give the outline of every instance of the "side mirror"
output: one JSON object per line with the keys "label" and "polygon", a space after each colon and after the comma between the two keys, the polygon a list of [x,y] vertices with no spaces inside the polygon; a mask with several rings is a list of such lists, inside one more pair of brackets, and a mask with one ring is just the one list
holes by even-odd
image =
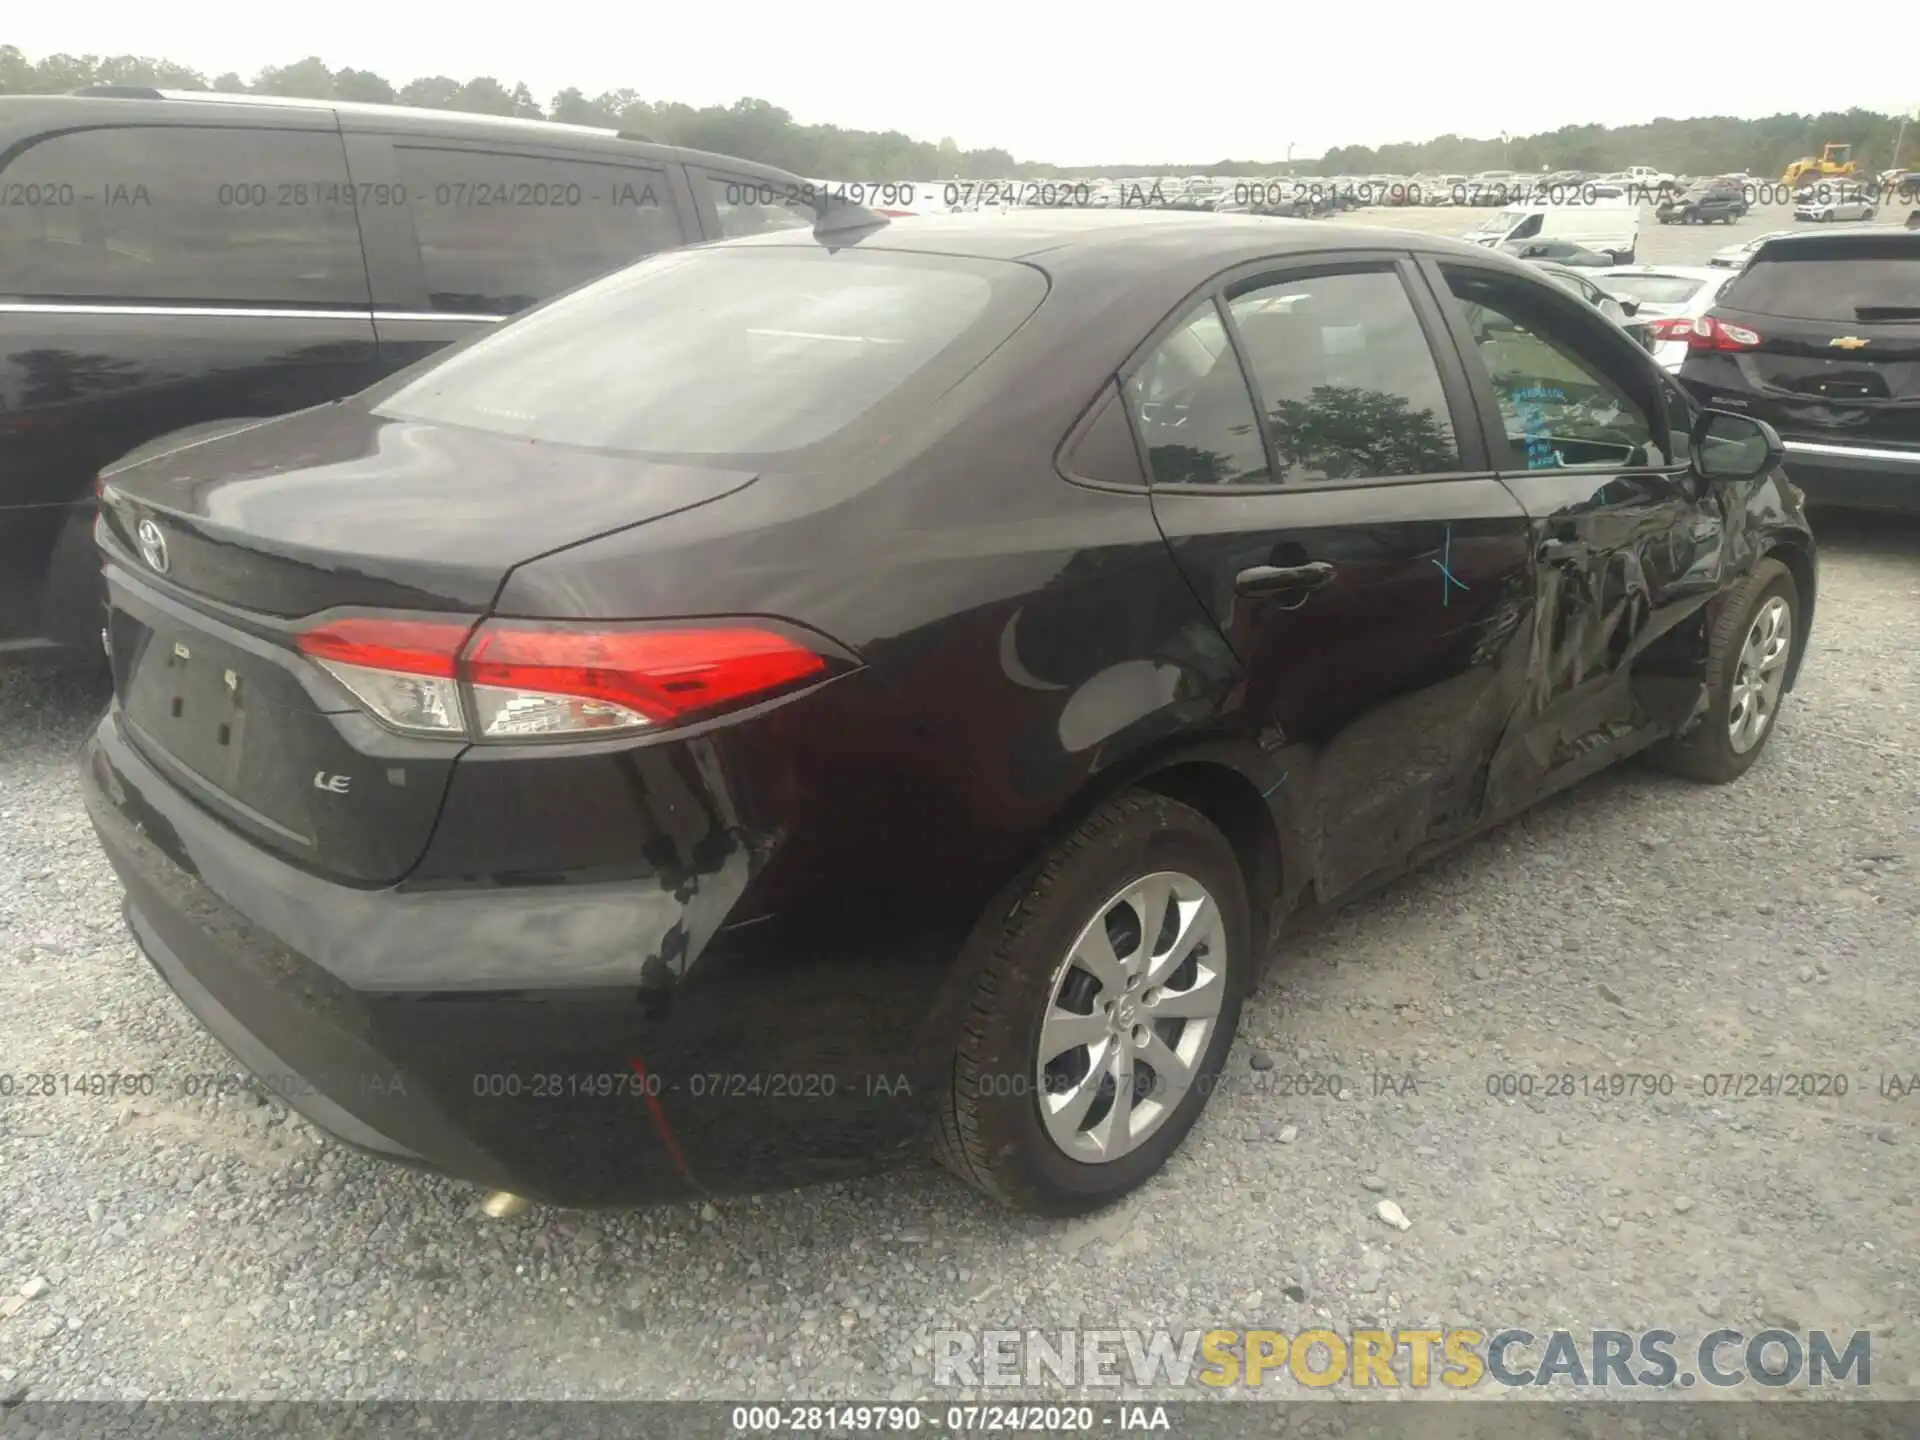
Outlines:
{"label": "side mirror", "polygon": [[1698,415],[1691,434],[1691,455],[1694,472],[1707,481],[1740,481],[1756,478],[1779,464],[1785,455],[1784,444],[1769,423],[1731,412],[1708,409]]}
{"label": "side mirror", "polygon": [[1615,296],[1616,300],[1626,316],[1633,317],[1639,312],[1640,302],[1636,299]]}

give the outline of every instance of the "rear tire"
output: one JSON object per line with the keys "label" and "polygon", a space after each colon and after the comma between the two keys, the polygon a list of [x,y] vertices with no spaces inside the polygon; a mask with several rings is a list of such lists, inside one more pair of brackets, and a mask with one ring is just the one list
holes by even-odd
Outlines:
{"label": "rear tire", "polygon": [[[1724,784],[1740,777],[1757,761],[1776,725],[1801,614],[1793,575],[1778,560],[1762,560],[1726,601],[1713,628],[1705,676],[1709,702],[1706,713],[1689,734],[1664,741],[1651,752],[1651,758],[1669,772],[1703,783]],[[1784,627],[1770,618],[1784,614]]]}
{"label": "rear tire", "polygon": [[[1020,1210],[1057,1217],[1083,1213],[1117,1200],[1155,1174],[1180,1144],[1206,1104],[1230,1049],[1253,960],[1245,882],[1231,845],[1198,811],[1165,796],[1132,790],[1094,811],[982,918],[962,960],[977,971],[939,1118],[936,1149],[943,1164],[976,1188]],[[1172,887],[1161,927],[1150,940],[1145,931],[1161,885]],[[1084,1031],[1086,1039],[1044,1054]],[[1182,1063],[1186,1077],[1167,1084]]]}

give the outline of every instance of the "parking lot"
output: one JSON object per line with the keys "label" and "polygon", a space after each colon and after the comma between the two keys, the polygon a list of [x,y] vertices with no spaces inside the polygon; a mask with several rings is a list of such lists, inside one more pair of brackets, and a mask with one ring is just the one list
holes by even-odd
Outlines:
{"label": "parking lot", "polygon": [[[1875,1393],[1920,1391],[1920,1150],[1920,666],[1920,525],[1821,514],[1822,584],[1807,662],[1768,751],[1740,783],[1705,791],[1636,764],[1608,772],[1286,943],[1244,1015],[1226,1084],[1164,1174],[1115,1211],[1067,1224],[1010,1216],[930,1167],[789,1194],[592,1215],[541,1209],[493,1221],[471,1187],[390,1167],[334,1146],[257,1090],[209,1094],[193,1079],[234,1067],[133,950],[74,780],[73,753],[107,697],[97,680],[42,669],[0,670],[0,1077],[0,1296],[0,1387],[0,1398],[431,1397],[439,1398],[922,1397],[933,1393],[932,1333],[999,1328],[1419,1325],[1475,1327],[1872,1330]],[[1724,227],[1642,227],[1638,261],[1694,263],[1742,237],[1792,225],[1778,209]],[[1458,234],[1474,211],[1366,211],[1346,222]],[[1549,1094],[1549,1076],[1652,1076],[1621,1096]],[[151,1077],[107,1095],[81,1076]],[[1413,1222],[1403,1233],[1375,1218],[1386,1198]]]}
{"label": "parking lot", "polygon": [[[1758,205],[1733,224],[1662,225],[1655,221],[1651,207],[1641,205],[1636,264],[1704,264],[1714,252],[1745,239],[1775,231],[1818,227],[1794,220],[1791,205]],[[1341,222],[1451,236],[1463,233],[1488,212],[1472,207],[1445,206],[1422,208],[1366,208],[1341,215]],[[1896,208],[1881,213],[1875,223],[1899,222],[1905,212]],[[1845,221],[1834,228],[1849,228]]]}

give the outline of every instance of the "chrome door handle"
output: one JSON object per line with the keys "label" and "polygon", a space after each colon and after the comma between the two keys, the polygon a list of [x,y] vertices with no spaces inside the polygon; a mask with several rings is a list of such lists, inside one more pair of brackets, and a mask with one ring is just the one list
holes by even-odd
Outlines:
{"label": "chrome door handle", "polygon": [[1235,580],[1235,591],[1243,597],[1256,598],[1296,591],[1318,589],[1333,580],[1338,572],[1329,562],[1315,561],[1295,566],[1254,566],[1239,572]]}

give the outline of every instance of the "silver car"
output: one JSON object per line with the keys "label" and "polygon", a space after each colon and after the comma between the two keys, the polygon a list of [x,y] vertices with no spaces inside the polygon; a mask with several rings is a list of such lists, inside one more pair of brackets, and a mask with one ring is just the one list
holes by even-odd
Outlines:
{"label": "silver car", "polygon": [[1676,373],[1686,358],[1694,320],[1707,313],[1740,272],[1724,267],[1638,265],[1588,272],[1592,282],[1617,299],[1638,302],[1632,328],[1663,368]]}
{"label": "silver car", "polygon": [[1557,263],[1534,262],[1540,271],[1562,287],[1586,302],[1615,323],[1630,328],[1630,319],[1636,314],[1637,306],[1631,299],[1625,302],[1596,283],[1597,277],[1604,272],[1597,268],[1577,269]]}
{"label": "silver car", "polygon": [[1773,239],[1797,233],[1789,230],[1771,232],[1734,243],[1714,253],[1708,260],[1709,266],[1742,270],[1760,246]]}
{"label": "silver car", "polygon": [[1847,186],[1809,186],[1796,193],[1795,219],[1817,222],[1829,222],[1839,220],[1872,220],[1877,212],[1876,200],[1863,189]]}

